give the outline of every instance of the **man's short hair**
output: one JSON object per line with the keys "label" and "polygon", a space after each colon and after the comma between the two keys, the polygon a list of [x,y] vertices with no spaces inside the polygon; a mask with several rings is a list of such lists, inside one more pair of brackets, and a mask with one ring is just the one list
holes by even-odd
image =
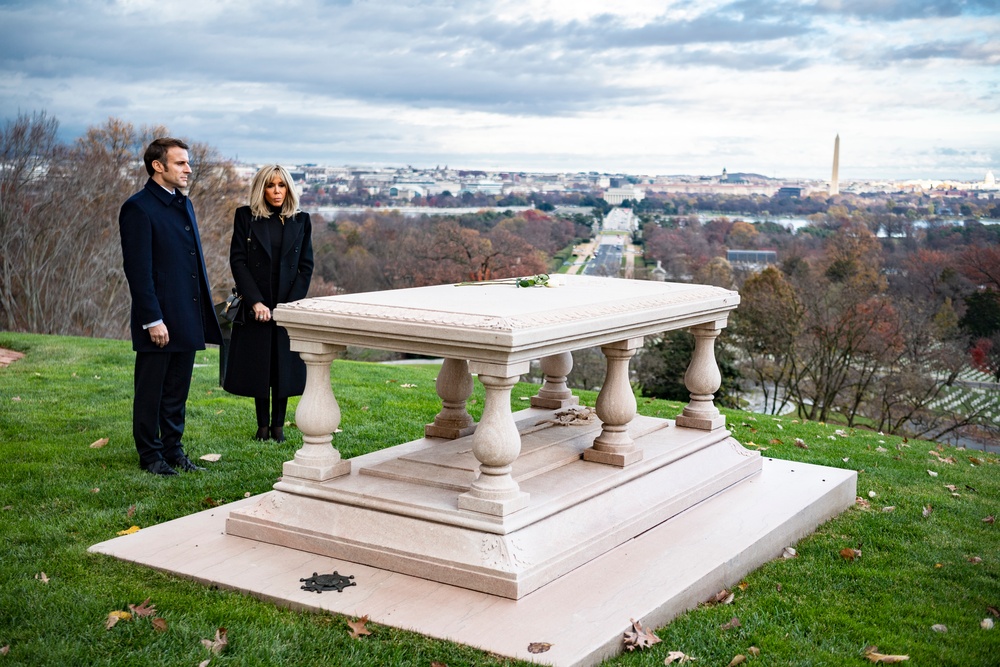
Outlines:
{"label": "man's short hair", "polygon": [[149,176],[153,175],[155,171],[152,165],[152,161],[159,161],[166,167],[165,158],[169,148],[176,147],[187,151],[190,147],[183,141],[179,139],[167,137],[155,139],[147,148],[143,158],[146,170]]}

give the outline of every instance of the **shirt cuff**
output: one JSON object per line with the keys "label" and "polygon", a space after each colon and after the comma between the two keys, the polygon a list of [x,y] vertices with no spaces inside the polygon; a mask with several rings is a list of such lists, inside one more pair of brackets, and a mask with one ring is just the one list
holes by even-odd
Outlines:
{"label": "shirt cuff", "polygon": [[163,319],[161,319],[154,322],[147,324],[143,325],[143,329],[146,330],[150,329],[163,323]]}

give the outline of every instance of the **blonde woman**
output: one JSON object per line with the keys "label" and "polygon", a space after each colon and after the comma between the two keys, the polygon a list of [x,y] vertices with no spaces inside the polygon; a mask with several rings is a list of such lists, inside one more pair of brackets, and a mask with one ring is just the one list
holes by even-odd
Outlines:
{"label": "blonde woman", "polygon": [[302,299],[307,295],[313,270],[310,216],[298,209],[298,199],[289,172],[281,165],[268,165],[258,171],[251,184],[249,205],[236,209],[230,252],[230,266],[238,291],[243,296],[244,321],[234,326],[223,387],[232,394],[254,397],[257,425],[256,439],[284,442],[283,428],[289,396],[301,395],[304,389],[306,374],[304,362],[291,350],[287,331],[273,322],[272,311],[278,304]]}

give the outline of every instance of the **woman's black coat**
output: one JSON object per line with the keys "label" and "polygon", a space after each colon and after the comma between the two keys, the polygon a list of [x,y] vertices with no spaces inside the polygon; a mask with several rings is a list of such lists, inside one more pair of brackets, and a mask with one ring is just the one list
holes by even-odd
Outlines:
{"label": "woman's black coat", "polygon": [[[230,266],[239,293],[243,298],[244,324],[234,324],[223,388],[236,395],[262,397],[268,396],[271,371],[271,337],[276,335],[278,352],[276,396],[302,395],[304,389],[306,374],[305,365],[297,353],[291,351],[287,331],[272,320],[258,323],[252,315],[252,305],[260,301],[273,310],[279,304],[306,298],[313,269],[313,255],[311,243],[311,222],[308,213],[300,212],[284,222],[280,258],[272,257],[268,218],[254,218],[248,205],[236,210],[230,252]],[[271,281],[272,263],[280,261],[278,294],[272,294]]]}

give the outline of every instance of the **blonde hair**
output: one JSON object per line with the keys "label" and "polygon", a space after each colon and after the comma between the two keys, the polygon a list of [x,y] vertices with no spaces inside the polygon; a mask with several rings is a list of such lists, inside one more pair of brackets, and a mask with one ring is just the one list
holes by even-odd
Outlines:
{"label": "blonde hair", "polygon": [[290,174],[283,166],[275,164],[263,167],[257,172],[253,179],[250,190],[250,206],[253,216],[259,218],[266,218],[271,215],[271,211],[268,207],[265,196],[265,188],[276,174],[287,185],[287,190],[280,213],[283,218],[289,218],[295,215],[298,211],[299,198]]}

